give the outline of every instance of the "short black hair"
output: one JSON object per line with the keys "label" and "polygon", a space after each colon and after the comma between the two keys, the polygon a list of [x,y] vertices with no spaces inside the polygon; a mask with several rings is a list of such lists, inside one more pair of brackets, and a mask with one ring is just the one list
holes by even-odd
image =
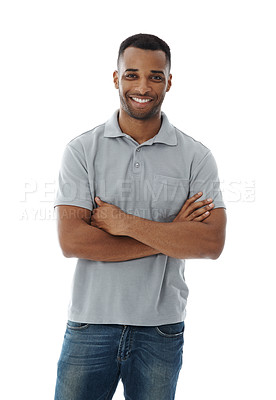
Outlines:
{"label": "short black hair", "polygon": [[140,33],[129,37],[122,42],[120,46],[118,56],[117,65],[119,69],[119,60],[125,49],[129,47],[133,47],[146,50],[160,50],[164,52],[169,66],[169,71],[171,67],[171,54],[170,49],[167,43],[158,37],[154,35],[150,34],[144,34]]}

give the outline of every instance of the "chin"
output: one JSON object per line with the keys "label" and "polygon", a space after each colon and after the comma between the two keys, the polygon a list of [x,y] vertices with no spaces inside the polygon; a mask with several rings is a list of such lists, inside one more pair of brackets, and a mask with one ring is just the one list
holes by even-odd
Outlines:
{"label": "chin", "polygon": [[130,117],[131,117],[138,120],[147,120],[155,116],[160,112],[159,107],[158,109],[155,107],[147,112],[140,111],[134,110],[129,107],[124,107],[124,109]]}
{"label": "chin", "polygon": [[135,113],[132,112],[128,112],[128,115],[133,118],[139,120],[147,120],[151,118],[154,114],[152,113],[143,114],[145,113],[139,113],[135,112]]}

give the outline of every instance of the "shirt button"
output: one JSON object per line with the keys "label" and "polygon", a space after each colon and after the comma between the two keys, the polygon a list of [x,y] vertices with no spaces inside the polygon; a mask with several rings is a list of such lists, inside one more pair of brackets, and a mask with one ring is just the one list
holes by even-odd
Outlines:
{"label": "shirt button", "polygon": [[137,152],[140,152],[140,148],[137,148]]}
{"label": "shirt button", "polygon": [[136,162],[135,165],[136,168],[139,168],[140,167],[140,163],[138,162]]}

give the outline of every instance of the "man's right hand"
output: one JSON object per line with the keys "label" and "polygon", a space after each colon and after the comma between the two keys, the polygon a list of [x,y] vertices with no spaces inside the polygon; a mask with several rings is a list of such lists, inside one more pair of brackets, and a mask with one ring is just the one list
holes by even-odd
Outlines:
{"label": "man's right hand", "polygon": [[174,222],[193,221],[201,222],[207,218],[210,214],[211,209],[215,206],[212,202],[212,199],[209,199],[196,202],[196,200],[200,198],[201,197],[203,193],[199,192],[190,198],[186,200],[186,201],[182,207],[178,214],[173,221]]}

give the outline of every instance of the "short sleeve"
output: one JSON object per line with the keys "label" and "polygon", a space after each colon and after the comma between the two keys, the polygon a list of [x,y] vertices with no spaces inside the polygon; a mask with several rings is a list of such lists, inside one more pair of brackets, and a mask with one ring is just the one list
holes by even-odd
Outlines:
{"label": "short sleeve", "polygon": [[203,199],[212,198],[214,204],[214,208],[226,208],[221,192],[217,166],[216,162],[210,150],[194,169],[191,174],[190,186],[190,190],[189,197],[190,197],[199,192],[203,192],[203,196],[197,201],[199,201]]}
{"label": "short sleeve", "polygon": [[54,203],[54,207],[61,205],[69,205],[76,206],[88,209],[92,211],[93,207],[92,197],[89,182],[88,172],[85,158],[83,154],[82,154],[72,146],[68,144],[65,149],[63,156],[59,173],[57,194]]}

